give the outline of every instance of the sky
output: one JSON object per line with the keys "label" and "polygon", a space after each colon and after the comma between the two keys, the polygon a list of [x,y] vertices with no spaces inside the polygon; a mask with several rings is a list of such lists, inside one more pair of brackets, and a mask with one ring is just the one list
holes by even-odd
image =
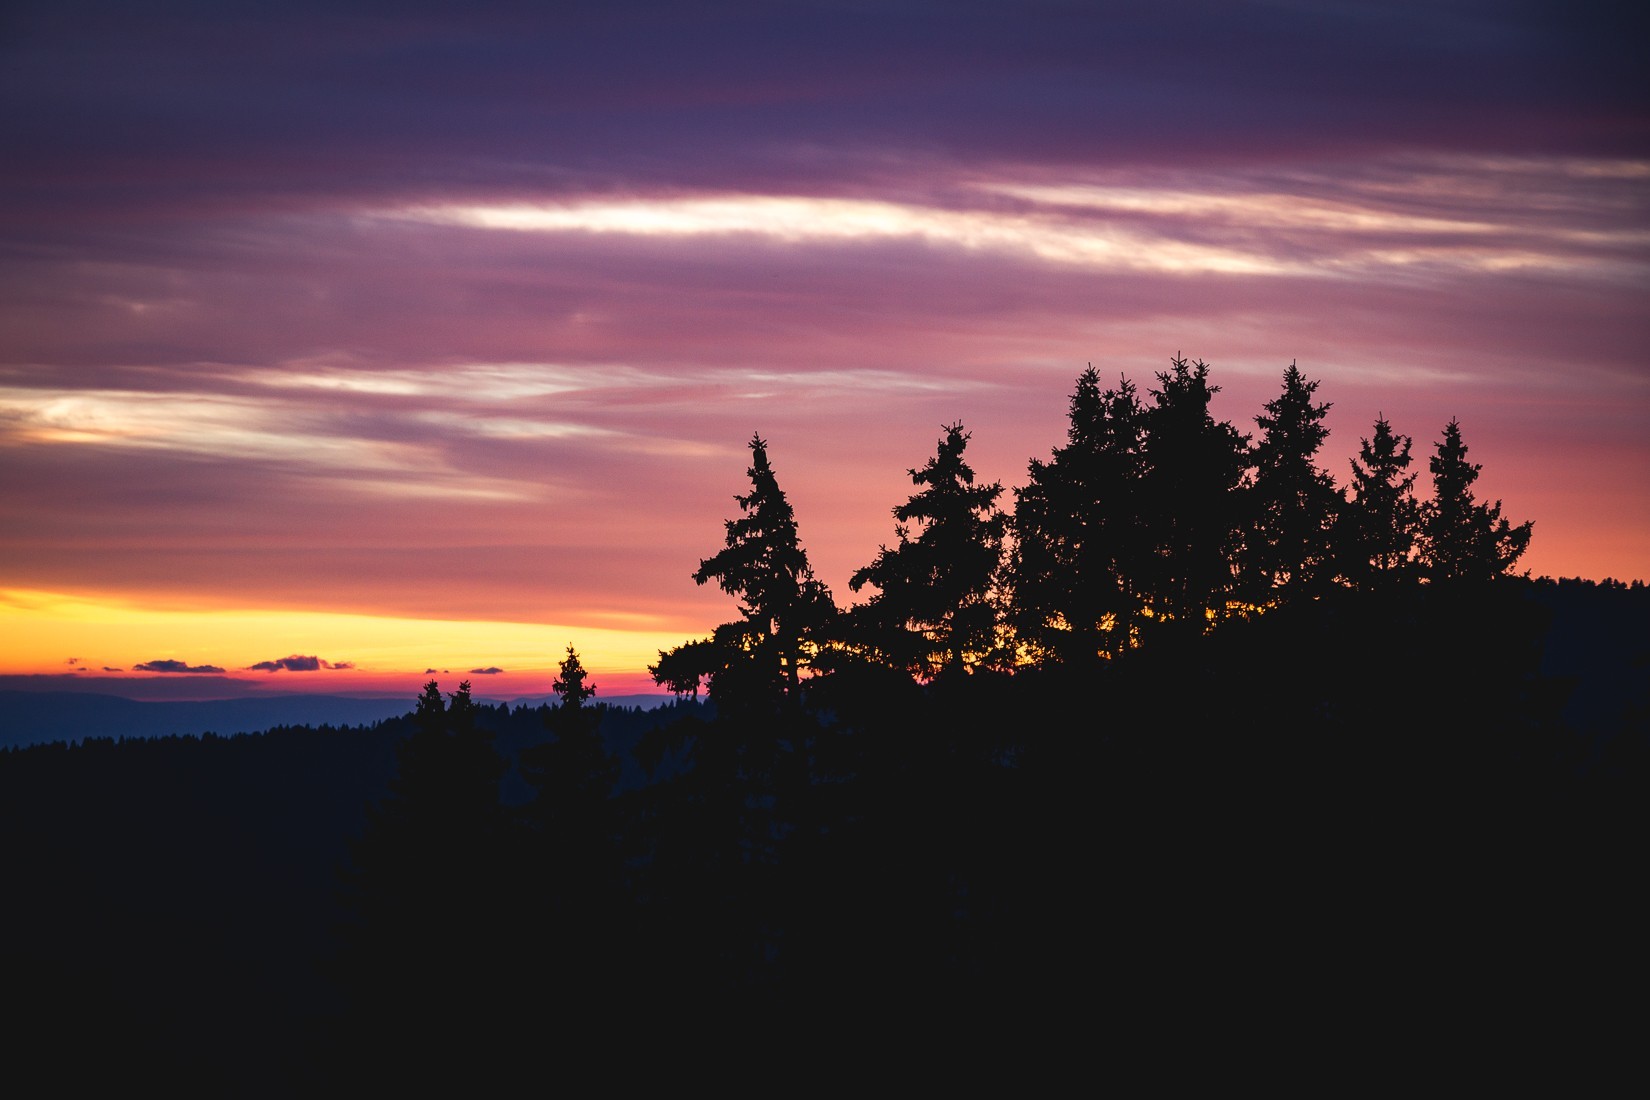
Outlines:
{"label": "sky", "polygon": [[1011,491],[1064,436],[1068,397],[1085,366],[1149,389],[1176,353],[1210,363],[1217,413],[1247,433],[1293,361],[1332,406],[1322,462],[1340,481],[1379,414],[1413,439],[1420,470],[1451,417],[1483,472],[1474,490],[1535,531],[1521,566],[1538,575],[1650,579],[1650,104],[1642,30],[1626,5],[1514,3],[673,3],[667,4],[21,3],[0,9],[0,680],[48,676],[60,684],[163,680],[178,694],[283,690],[415,692],[425,678],[499,695],[544,693],[570,644],[605,695],[650,689],[645,664],[735,614],[730,597],[690,580],[747,487],[748,439],[760,432],[818,575],[848,604],[847,577],[895,538],[891,514],[950,422],[965,423],[974,470]]}

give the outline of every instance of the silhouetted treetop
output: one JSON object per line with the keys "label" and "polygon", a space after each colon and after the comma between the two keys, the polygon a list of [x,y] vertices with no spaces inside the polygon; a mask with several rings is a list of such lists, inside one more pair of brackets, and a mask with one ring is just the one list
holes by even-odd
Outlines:
{"label": "silhouetted treetop", "polygon": [[1316,456],[1329,432],[1323,420],[1331,405],[1312,401],[1319,382],[1306,380],[1293,361],[1284,373],[1282,394],[1265,405],[1263,413],[1255,418],[1262,434],[1252,453],[1255,467],[1250,511],[1253,518],[1246,558],[1255,583],[1253,597],[1261,602],[1274,598],[1286,599],[1317,592],[1334,580],[1333,529],[1341,498],[1332,477],[1316,464]]}
{"label": "silhouetted treetop", "polygon": [[1421,513],[1412,491],[1417,474],[1406,472],[1411,464],[1411,436],[1395,434],[1384,416],[1377,416],[1371,437],[1361,440],[1359,456],[1350,461],[1352,475],[1350,499],[1342,513],[1339,534],[1341,572],[1353,586],[1361,589],[1382,588],[1411,575]]}
{"label": "silhouetted treetop", "polygon": [[566,652],[567,656],[559,663],[560,676],[552,682],[552,690],[559,696],[562,708],[579,709],[596,694],[597,686],[593,684],[586,685],[587,674],[573,646],[569,645]]}
{"label": "silhouetted treetop", "polygon": [[1176,356],[1169,372],[1160,372],[1145,419],[1143,517],[1153,545],[1145,560],[1143,584],[1152,618],[1176,625],[1181,631],[1200,632],[1227,615],[1236,589],[1239,553],[1243,544],[1250,459],[1247,437],[1226,421],[1215,421],[1209,405],[1219,387],[1208,384],[1209,365]]}
{"label": "silhouetted treetop", "polygon": [[919,491],[893,510],[898,542],[894,547],[882,546],[874,562],[854,572],[849,585],[856,593],[869,583],[879,589],[854,615],[868,636],[898,664],[925,679],[945,670],[959,672],[989,653],[995,645],[997,613],[990,597],[1001,556],[1007,520],[995,504],[1003,489],[1000,484],[975,485],[975,473],[962,456],[970,437],[960,422],[945,426],[936,454],[921,468],[907,471]]}
{"label": "silhouetted treetop", "polygon": [[1458,420],[1451,418],[1429,464],[1434,484],[1434,497],[1421,508],[1421,558],[1428,575],[1434,582],[1485,581],[1508,573],[1531,541],[1532,521],[1514,527],[1501,516],[1501,502],[1478,502],[1470,488],[1481,472],[1481,464],[1468,462]]}
{"label": "silhouetted treetop", "polygon": [[1122,377],[1117,387],[1102,392],[1092,365],[1079,378],[1070,402],[1066,445],[1055,448],[1049,461],[1030,460],[1027,486],[1015,490],[1013,549],[1005,568],[1009,619],[1018,645],[1038,662],[1083,666],[1130,645],[1143,603],[1138,587],[1149,550],[1143,518],[1145,413],[1132,382]]}
{"label": "silhouetted treetop", "polygon": [[[711,580],[739,601],[740,619],[717,627],[709,640],[661,653],[660,662],[650,668],[657,682],[678,690],[708,676],[713,697],[721,701],[766,699],[770,704],[797,697],[801,673],[836,611],[828,588],[815,578],[799,539],[793,509],[780,487],[768,459],[766,442],[757,434],[751,438],[750,492],[735,497],[743,515],[725,521],[725,547],[701,562],[692,579],[701,586]],[[736,681],[739,691],[727,691]]]}

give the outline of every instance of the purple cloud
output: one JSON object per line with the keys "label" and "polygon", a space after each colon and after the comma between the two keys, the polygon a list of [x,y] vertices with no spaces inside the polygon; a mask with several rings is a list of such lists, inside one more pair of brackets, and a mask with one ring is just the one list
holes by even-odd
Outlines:
{"label": "purple cloud", "polygon": [[469,670],[470,674],[477,675],[495,675],[504,673],[504,669],[494,666],[482,668],[476,668]]}
{"label": "purple cloud", "polygon": [[292,655],[283,658],[259,662],[248,667],[248,670],[275,672],[284,670],[298,672],[326,669],[333,670],[353,668],[353,662],[332,663],[314,656]]}
{"label": "purple cloud", "polygon": [[[726,3],[686,18],[665,6],[565,18],[482,2],[461,14],[319,16],[315,5],[158,4],[140,8],[32,5],[0,43],[0,331],[0,511],[23,518],[0,532],[0,568],[16,587],[237,606],[257,592],[283,606],[408,617],[517,620],[526,606],[594,627],[650,623],[686,638],[722,619],[725,599],[686,576],[719,543],[753,428],[766,434],[819,574],[839,592],[886,538],[887,506],[910,492],[904,469],[931,449],[933,425],[963,419],[981,479],[1023,485],[1027,459],[1059,444],[1070,386],[1085,362],[1145,384],[1177,348],[1214,364],[1221,415],[1246,426],[1293,358],[1334,405],[1324,463],[1340,475],[1378,411],[1420,442],[1457,414],[1468,422],[1486,496],[1539,523],[1527,566],[1562,575],[1635,575],[1650,558],[1650,486],[1596,471],[1650,468],[1650,404],[1644,384],[1644,180],[1650,101],[1627,16],[1495,4],[1229,5],[1176,0],[1149,10],[1028,0],[1029,6]],[[656,225],[684,202],[839,198],[929,226],[1024,219],[1132,259],[1217,254],[1226,264],[1107,266],[937,230],[831,236],[840,204],[766,232],[498,231],[453,213],[520,203],[551,210],[638,206]],[[264,672],[346,666],[293,654],[251,666]],[[140,671],[209,671],[170,661]]]}
{"label": "purple cloud", "polygon": [[293,671],[315,671],[322,667],[323,662],[313,656],[301,656],[295,655],[279,659],[262,661],[250,666],[248,670],[255,670],[273,672],[284,670]]}
{"label": "purple cloud", "polygon": [[140,671],[162,673],[204,674],[209,673],[223,673],[226,669],[213,665],[189,665],[185,662],[173,659],[164,659],[140,663],[134,666],[133,671]]}

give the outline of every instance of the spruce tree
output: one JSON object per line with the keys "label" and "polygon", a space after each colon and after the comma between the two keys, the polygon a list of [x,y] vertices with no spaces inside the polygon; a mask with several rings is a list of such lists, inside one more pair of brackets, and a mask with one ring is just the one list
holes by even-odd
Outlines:
{"label": "spruce tree", "polygon": [[1249,505],[1253,521],[1246,551],[1253,600],[1265,603],[1319,591],[1334,578],[1333,529],[1340,498],[1331,476],[1316,465],[1316,456],[1329,432],[1323,421],[1331,405],[1312,401],[1319,382],[1307,382],[1293,361],[1284,373],[1282,394],[1264,405],[1264,412],[1255,418],[1262,435],[1253,452],[1255,471]]}
{"label": "spruce tree", "polygon": [[458,1037],[495,1026],[493,983],[506,964],[509,938],[498,935],[499,914],[509,910],[513,829],[498,797],[505,766],[464,681],[444,705],[437,683],[430,681],[417,701],[413,732],[397,746],[397,771],[390,783],[389,796],[371,810],[366,829],[354,847],[351,898],[354,919],[346,934],[350,944],[343,975],[365,1039],[392,1038],[398,1043],[460,1043]]}
{"label": "spruce tree", "polygon": [[970,436],[960,423],[945,426],[936,454],[921,468],[907,471],[919,491],[893,510],[898,541],[894,547],[882,546],[874,562],[853,574],[849,585],[856,593],[869,583],[879,589],[853,616],[891,663],[927,680],[943,671],[955,673],[974,664],[995,647],[997,614],[990,594],[1000,564],[1007,519],[995,504],[1003,489],[998,483],[975,485],[975,473],[962,456]]}
{"label": "spruce tree", "polygon": [[836,612],[829,589],[815,578],[799,538],[793,509],[780,487],[768,459],[766,442],[755,434],[751,440],[750,492],[735,497],[743,515],[725,522],[725,547],[702,561],[692,577],[699,586],[712,581],[739,601],[739,619],[717,627],[710,638],[661,652],[659,662],[649,668],[656,682],[679,691],[708,677],[711,698],[722,706],[769,708],[798,701],[802,674]]}
{"label": "spruce tree", "polygon": [[551,995],[537,1005],[545,1019],[577,1019],[585,1010],[595,1010],[613,995],[618,930],[622,922],[623,865],[617,838],[620,831],[612,795],[620,771],[617,762],[606,753],[599,733],[604,708],[589,704],[596,691],[571,645],[552,684],[560,704],[542,713],[549,740],[523,748],[519,755],[522,776],[537,792],[520,816],[527,830],[521,841],[523,875],[516,896],[524,938],[543,947],[523,950],[518,970]]}
{"label": "spruce tree", "polygon": [[1030,460],[1028,485],[1015,490],[1013,548],[1006,568],[1010,621],[1017,644],[1039,663],[1082,667],[1129,647],[1142,603],[1137,588],[1146,551],[1141,520],[1145,413],[1132,382],[1123,377],[1116,388],[1102,391],[1092,365],[1080,375],[1070,402],[1067,443],[1054,449],[1049,461]]}
{"label": "spruce tree", "polygon": [[562,708],[572,711],[578,710],[596,694],[597,686],[593,684],[586,686],[587,674],[573,646],[569,645],[566,651],[567,655],[559,664],[559,677],[552,681],[552,691],[558,695]]}
{"label": "spruce tree", "polygon": [[607,800],[617,779],[617,765],[606,754],[599,735],[601,708],[588,705],[597,692],[596,685],[586,683],[588,676],[573,646],[569,645],[552,688],[559,698],[559,705],[546,713],[545,725],[553,740],[523,749],[520,756],[523,775],[539,792],[529,815],[540,825],[552,825],[570,818],[588,819],[598,816],[597,808]]}
{"label": "spruce tree", "polygon": [[1452,418],[1429,463],[1434,485],[1434,498],[1422,506],[1421,557],[1428,577],[1435,583],[1486,581],[1507,573],[1529,545],[1533,524],[1529,521],[1514,528],[1501,514],[1501,501],[1479,503],[1470,489],[1483,467],[1467,461],[1458,421]]}
{"label": "spruce tree", "polygon": [[1385,416],[1377,416],[1371,438],[1361,439],[1359,457],[1352,460],[1351,496],[1338,524],[1340,571],[1353,586],[1361,590],[1380,590],[1413,575],[1414,556],[1421,512],[1411,490],[1418,475],[1406,472],[1411,464],[1411,436],[1394,434]]}
{"label": "spruce tree", "polygon": [[1208,406],[1219,388],[1208,384],[1208,365],[1176,356],[1170,371],[1157,374],[1160,388],[1149,391],[1154,403],[1145,413],[1143,511],[1151,547],[1141,572],[1152,618],[1196,634],[1229,613],[1235,592],[1251,457],[1247,438],[1227,422],[1215,420]]}

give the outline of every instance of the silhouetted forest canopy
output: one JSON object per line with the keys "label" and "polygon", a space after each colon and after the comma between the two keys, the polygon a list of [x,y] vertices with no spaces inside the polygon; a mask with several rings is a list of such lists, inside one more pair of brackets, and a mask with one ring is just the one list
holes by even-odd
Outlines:
{"label": "silhouetted forest canopy", "polygon": [[364,728],[284,728],[245,738],[86,739],[0,753],[12,997],[30,1005],[30,1044],[70,1051],[92,1036],[125,1065],[233,1093],[286,1094],[321,1082],[549,1081],[667,1052],[751,1069],[771,1056],[807,1080],[890,1045],[911,1056],[944,1035],[932,1078],[1090,1044],[1287,1032],[1294,1047],[1342,1043],[1391,1008],[1415,1031],[1451,1028],[1456,1014],[1513,1021],[1577,1000],[1643,928],[1637,880],[1650,735],[1650,601],[1642,582],[1533,579],[1516,571],[1533,533],[1473,489],[1480,472],[1454,419],[1424,454],[1382,417],[1369,428],[1342,488],[1320,461],[1328,405],[1293,364],[1248,431],[1213,417],[1209,366],[1178,357],[1145,388],[1083,371],[1070,398],[1068,433],[1013,491],[975,479],[963,424],[947,424],[892,512],[892,535],[848,582],[861,601],[845,608],[815,575],[763,437],[750,438],[750,488],[691,578],[734,599],[730,621],[661,654],[651,672],[678,700],[653,712],[607,706],[571,645],[544,708],[490,706],[430,682],[406,717]]}

